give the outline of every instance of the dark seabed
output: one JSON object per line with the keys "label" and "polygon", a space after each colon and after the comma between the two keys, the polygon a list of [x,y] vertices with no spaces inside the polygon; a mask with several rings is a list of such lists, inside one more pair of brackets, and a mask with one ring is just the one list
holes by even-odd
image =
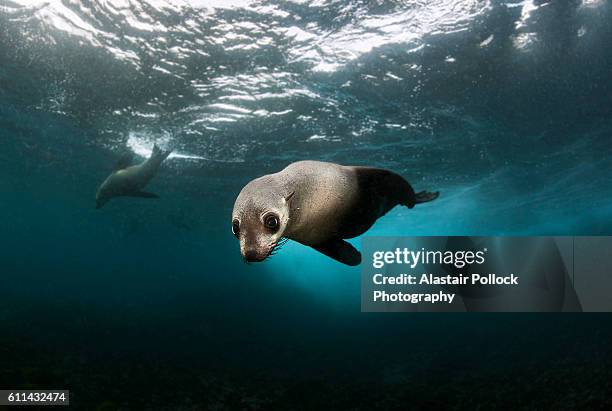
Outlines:
{"label": "dark seabed", "polygon": [[[367,235],[612,235],[612,5],[606,1],[436,1],[384,2],[319,0],[274,2],[241,0],[181,2],[121,0],[75,2],[0,0],[0,388],[71,389],[73,409],[95,410],[454,409],[611,409],[612,319],[606,314],[361,314],[359,268],[345,267],[293,242],[264,264],[244,265],[230,228],[233,200],[246,182],[302,158],[390,168],[406,177],[418,189],[441,190],[440,200],[411,210],[397,208],[380,220]],[[121,198],[95,210],[95,190],[125,150],[147,157],[154,141],[177,148],[149,187],[161,200]]]}

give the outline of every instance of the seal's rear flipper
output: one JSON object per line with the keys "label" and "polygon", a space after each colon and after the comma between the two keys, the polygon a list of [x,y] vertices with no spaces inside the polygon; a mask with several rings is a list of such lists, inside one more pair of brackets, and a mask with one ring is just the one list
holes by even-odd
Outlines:
{"label": "seal's rear flipper", "polygon": [[153,193],[142,191],[136,191],[138,192],[133,192],[128,194],[128,196],[144,198],[153,198],[157,199],[160,197],[159,196]]}
{"label": "seal's rear flipper", "polygon": [[420,202],[411,185],[401,176],[388,170],[384,169],[365,167],[355,167],[362,200],[370,204],[365,208],[372,209],[379,209],[378,218],[383,216],[394,207],[399,204],[411,208]]}
{"label": "seal's rear flipper", "polygon": [[341,239],[333,239],[324,243],[311,247],[323,254],[344,264],[351,266],[355,266],[361,264],[361,254],[349,243]]}
{"label": "seal's rear flipper", "polygon": [[416,200],[416,204],[428,202],[432,201],[439,197],[439,192],[433,192],[421,191],[421,192],[415,194]]}

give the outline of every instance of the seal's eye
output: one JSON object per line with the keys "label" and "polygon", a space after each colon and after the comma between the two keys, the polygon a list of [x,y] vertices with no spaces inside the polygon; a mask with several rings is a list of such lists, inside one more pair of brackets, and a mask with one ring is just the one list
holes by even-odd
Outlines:
{"label": "seal's eye", "polygon": [[240,224],[238,220],[233,220],[232,225],[232,232],[238,239],[239,235]]}
{"label": "seal's eye", "polygon": [[279,227],[279,221],[278,217],[274,214],[269,214],[265,216],[264,220],[264,224],[266,228],[273,231],[277,231]]}

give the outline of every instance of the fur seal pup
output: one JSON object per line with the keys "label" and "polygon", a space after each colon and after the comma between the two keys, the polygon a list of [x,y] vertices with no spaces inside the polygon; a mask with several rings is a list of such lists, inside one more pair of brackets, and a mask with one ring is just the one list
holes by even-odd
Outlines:
{"label": "fur seal pup", "polygon": [[123,156],[116,165],[114,171],[99,187],[96,196],[96,208],[99,209],[112,198],[122,196],[126,196],[148,198],[160,198],[156,195],[142,190],[156,174],[161,164],[170,154],[172,150],[163,151],[156,145],[154,145],[151,156],[141,164],[129,166],[133,156],[132,152]]}
{"label": "fur seal pup", "polygon": [[262,261],[270,256],[285,239],[290,239],[311,247],[327,256],[347,265],[358,265],[361,261],[361,254],[350,244],[344,240],[363,234],[381,217],[398,204],[411,208],[418,204],[431,201],[437,198],[440,193],[423,191],[416,194],[408,182],[399,175],[384,169],[354,166],[344,166],[332,163],[315,161],[300,161],[291,164],[278,173],[263,176],[249,182],[240,192],[235,202],[232,219],[232,232],[239,239],[241,255],[248,262]]}

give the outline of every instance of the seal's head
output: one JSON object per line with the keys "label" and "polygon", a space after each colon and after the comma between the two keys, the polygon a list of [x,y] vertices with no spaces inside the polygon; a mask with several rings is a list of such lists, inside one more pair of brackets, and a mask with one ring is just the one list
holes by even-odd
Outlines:
{"label": "seal's head", "polygon": [[242,257],[248,262],[258,262],[263,261],[270,256],[273,252],[283,241],[283,235],[289,221],[289,202],[294,192],[288,193],[276,186],[269,176],[265,176],[252,181],[244,187],[238,196],[235,203],[232,218],[232,232],[240,242],[240,249]]}
{"label": "seal's head", "polygon": [[105,190],[105,186],[103,184],[98,190],[96,194],[96,209],[99,209],[107,203],[110,199],[110,195],[107,194],[110,194],[106,192],[109,190]]}
{"label": "seal's head", "polygon": [[113,189],[112,180],[113,175],[112,175],[101,184],[96,193],[96,209],[100,209],[102,207],[112,198],[117,195]]}

